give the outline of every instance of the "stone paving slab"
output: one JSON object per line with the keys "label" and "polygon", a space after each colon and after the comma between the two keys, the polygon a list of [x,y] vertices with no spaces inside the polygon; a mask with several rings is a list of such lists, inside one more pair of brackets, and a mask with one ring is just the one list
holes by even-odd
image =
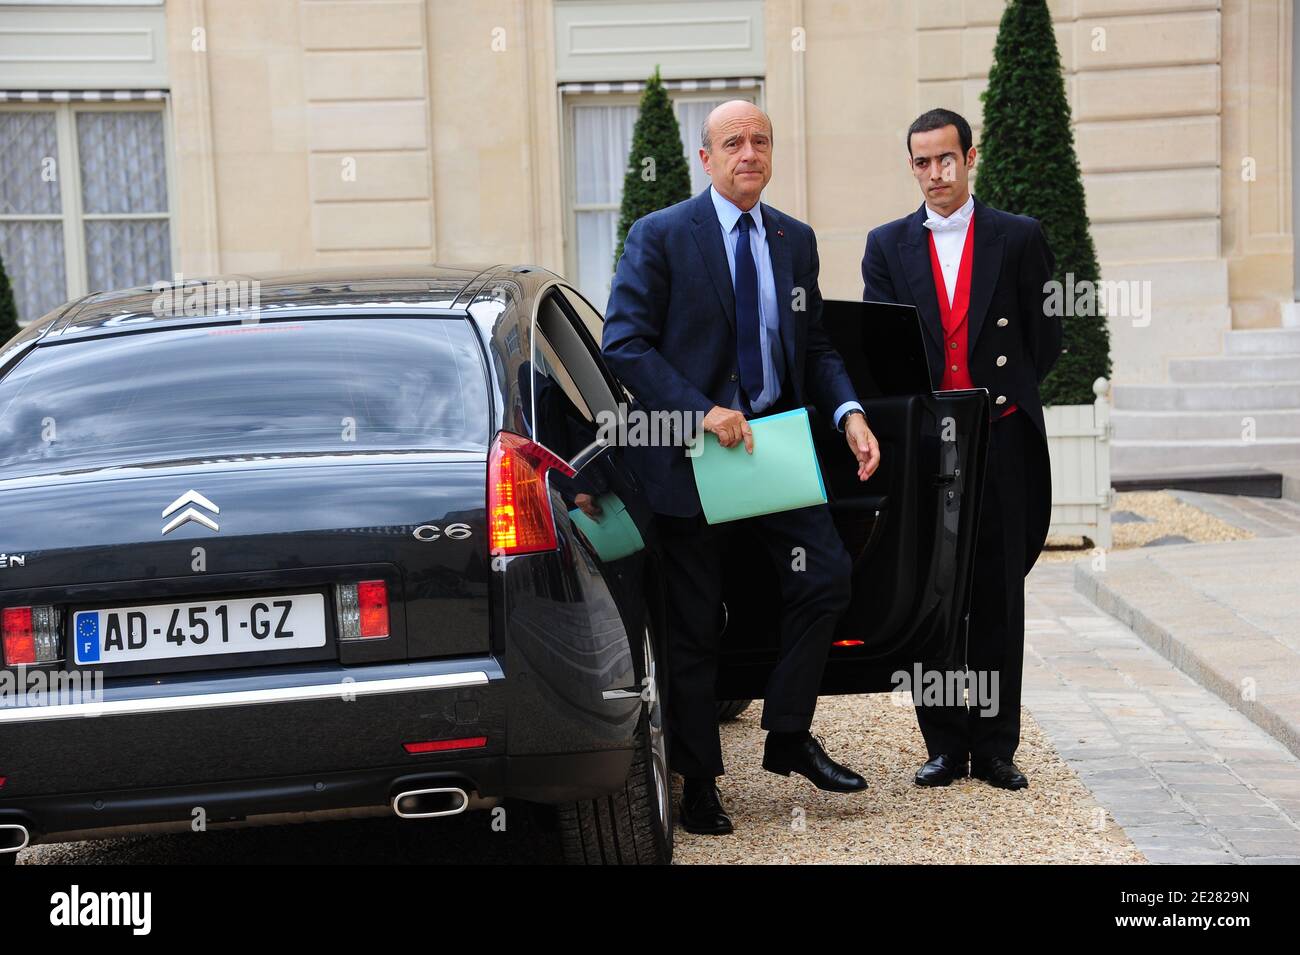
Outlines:
{"label": "stone paving slab", "polygon": [[[1300,864],[1300,759],[1264,730],[1176,666],[1120,620],[1105,613],[1074,588],[1075,570],[1070,564],[1046,563],[1037,566],[1027,581],[1024,704],[1098,802],[1153,864]],[[1161,558],[1188,550],[1202,552],[1219,544],[1145,551]]]}
{"label": "stone paving slab", "polygon": [[[1239,528],[1252,532],[1258,537],[1289,537],[1300,536],[1300,504],[1296,500],[1207,493],[1171,489],[1170,494],[1180,501],[1195,507]],[[1296,481],[1300,481],[1300,465],[1295,474]]]}
{"label": "stone paving slab", "polygon": [[[1110,613],[1201,686],[1211,690],[1286,746],[1294,754],[1300,754],[1300,548],[1293,537],[1277,537],[1109,554],[1101,566],[1091,560],[1073,564],[1075,588],[1099,608]],[[1205,737],[1220,748],[1244,745],[1229,733],[1212,739]]]}

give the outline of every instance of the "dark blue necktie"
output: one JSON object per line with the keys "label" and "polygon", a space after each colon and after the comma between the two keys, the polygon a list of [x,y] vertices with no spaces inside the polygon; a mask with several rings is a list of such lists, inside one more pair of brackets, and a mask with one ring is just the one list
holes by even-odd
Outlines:
{"label": "dark blue necktie", "polygon": [[741,214],[739,221],[740,230],[735,252],[735,293],[738,360],[741,386],[749,405],[758,400],[764,386],[763,360],[761,342],[758,275],[750,246],[749,234],[754,222],[748,212]]}

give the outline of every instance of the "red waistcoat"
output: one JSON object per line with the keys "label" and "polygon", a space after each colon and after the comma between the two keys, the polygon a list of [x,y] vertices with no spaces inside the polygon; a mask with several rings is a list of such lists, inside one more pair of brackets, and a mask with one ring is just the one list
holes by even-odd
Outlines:
{"label": "red waistcoat", "polygon": [[[973,242],[975,223],[973,216],[967,229],[959,266],[956,287],[950,304],[932,232],[929,237],[929,249],[933,277],[944,336],[943,345],[945,361],[941,385],[942,390],[970,389],[976,387],[970,376],[968,360],[968,317],[973,256]],[[997,416],[1001,418],[1017,409],[1013,403]]]}

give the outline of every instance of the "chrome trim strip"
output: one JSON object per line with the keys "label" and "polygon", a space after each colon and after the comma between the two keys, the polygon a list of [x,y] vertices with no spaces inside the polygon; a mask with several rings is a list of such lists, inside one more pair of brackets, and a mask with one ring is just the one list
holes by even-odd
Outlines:
{"label": "chrome trim strip", "polygon": [[0,723],[24,723],[87,717],[134,715],[200,710],[274,703],[305,702],[488,685],[490,679],[484,670],[373,680],[352,680],[346,677],[331,683],[204,694],[159,697],[127,700],[82,702],[43,706],[11,707],[0,706]]}

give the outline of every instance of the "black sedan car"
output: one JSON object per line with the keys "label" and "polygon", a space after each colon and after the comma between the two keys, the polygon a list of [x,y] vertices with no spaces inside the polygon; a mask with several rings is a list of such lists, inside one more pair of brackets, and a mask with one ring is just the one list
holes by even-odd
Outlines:
{"label": "black sedan car", "polygon": [[[384,814],[422,819],[493,807],[509,799],[554,806],[569,861],[663,863],[672,857],[673,828],[661,687],[665,638],[651,517],[620,442],[602,439],[601,425],[638,407],[600,359],[600,314],[558,276],[534,267],[433,267],[241,276],[91,295],[38,319],[0,349],[0,861],[32,844],[292,819]],[[840,434],[815,432],[837,524],[855,561],[854,599],[826,669],[825,693],[889,691],[892,674],[915,660],[959,657],[988,417],[984,391],[932,394],[912,310],[828,301],[826,317],[882,443],[883,466],[861,486]],[[729,567],[750,585],[729,604],[717,695],[724,712],[760,696],[778,649],[776,587],[752,586],[774,572],[740,539]]]}

